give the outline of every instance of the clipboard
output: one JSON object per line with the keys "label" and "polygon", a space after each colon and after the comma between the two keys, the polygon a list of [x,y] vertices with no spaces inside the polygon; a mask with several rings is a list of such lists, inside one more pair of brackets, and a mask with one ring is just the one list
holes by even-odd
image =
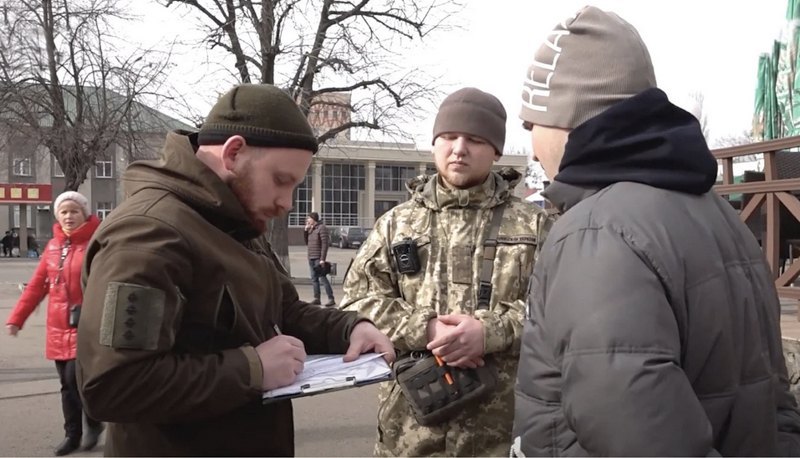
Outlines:
{"label": "clipboard", "polygon": [[296,382],[288,386],[264,392],[262,396],[262,403],[266,404],[282,400],[309,396],[365,386],[386,381],[392,380],[393,376],[390,368],[383,358],[383,354],[370,353],[362,355],[355,361],[347,363],[342,362],[343,355],[310,355],[307,360],[306,366]]}

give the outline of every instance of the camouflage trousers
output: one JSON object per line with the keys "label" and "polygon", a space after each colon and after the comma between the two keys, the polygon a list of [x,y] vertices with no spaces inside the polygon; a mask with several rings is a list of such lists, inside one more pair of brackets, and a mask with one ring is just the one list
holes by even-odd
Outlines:
{"label": "camouflage trousers", "polygon": [[398,385],[393,382],[387,382],[380,388],[380,405],[378,415],[378,435],[374,452],[374,456],[508,456],[511,444],[511,436],[514,408],[514,397],[513,386],[515,381],[516,371],[500,371],[497,390],[491,397],[468,407],[452,420],[432,427],[425,427],[418,424],[414,418],[412,410],[402,393]]}

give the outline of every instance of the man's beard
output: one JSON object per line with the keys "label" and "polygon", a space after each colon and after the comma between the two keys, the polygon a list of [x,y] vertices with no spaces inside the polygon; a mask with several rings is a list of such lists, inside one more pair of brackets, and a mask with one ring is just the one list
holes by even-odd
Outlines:
{"label": "man's beard", "polygon": [[252,210],[254,206],[252,196],[253,190],[252,169],[248,168],[244,168],[242,173],[231,178],[229,185],[231,190],[237,198],[244,210],[246,215],[255,228],[262,234],[267,231],[267,224],[260,220],[256,214]]}
{"label": "man's beard", "polygon": [[486,181],[488,174],[482,177],[468,176],[463,174],[459,174],[448,171],[442,172],[441,170],[437,170],[442,181],[445,186],[451,187],[457,189],[468,189],[482,184]]}

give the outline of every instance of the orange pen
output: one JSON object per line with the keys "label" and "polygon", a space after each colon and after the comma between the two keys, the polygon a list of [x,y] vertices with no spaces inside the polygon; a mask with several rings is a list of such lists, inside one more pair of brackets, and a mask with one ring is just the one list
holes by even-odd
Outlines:
{"label": "orange pen", "polygon": [[[447,382],[450,386],[454,384],[454,382],[450,373],[449,372],[445,372],[445,378]],[[434,354],[437,364],[441,367],[445,366],[445,364],[442,359],[438,356]]]}

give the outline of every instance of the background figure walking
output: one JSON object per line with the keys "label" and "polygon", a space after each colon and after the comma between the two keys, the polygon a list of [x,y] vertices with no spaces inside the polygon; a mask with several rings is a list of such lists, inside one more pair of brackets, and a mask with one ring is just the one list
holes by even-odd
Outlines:
{"label": "background figure walking", "polygon": [[2,251],[4,257],[11,257],[12,249],[12,238],[11,231],[6,231],[4,236],[1,241],[2,243]]}
{"label": "background figure walking", "polygon": [[316,305],[321,305],[321,295],[320,284],[321,282],[329,299],[324,306],[335,306],[335,301],[332,288],[327,275],[330,270],[326,258],[327,252],[330,245],[330,237],[327,226],[320,221],[320,215],[316,212],[311,212],[307,218],[304,235],[308,246],[308,258],[314,298],[311,304]]}
{"label": "background figure walking", "polygon": [[27,235],[28,255],[30,257],[34,257],[38,258],[40,255],[37,242],[35,236],[32,234]]}
{"label": "background figure walking", "polygon": [[75,365],[77,337],[77,320],[82,302],[81,271],[86,246],[99,224],[99,220],[90,213],[88,201],[81,193],[69,191],[59,195],[54,204],[57,221],[53,227],[54,237],[46,245],[37,268],[8,319],[6,325],[9,334],[15,337],[37,305],[48,295],[46,357],[55,361],[61,385],[62,408],[64,417],[65,439],[53,450],[56,456],[66,455],[78,449],[84,436],[84,449],[89,450],[95,447],[103,430],[103,424],[87,417],[88,432],[83,435],[83,409],[76,382]]}
{"label": "background figure walking", "polygon": [[16,231],[12,231],[11,236],[11,257],[20,257],[20,242],[19,235]]}

